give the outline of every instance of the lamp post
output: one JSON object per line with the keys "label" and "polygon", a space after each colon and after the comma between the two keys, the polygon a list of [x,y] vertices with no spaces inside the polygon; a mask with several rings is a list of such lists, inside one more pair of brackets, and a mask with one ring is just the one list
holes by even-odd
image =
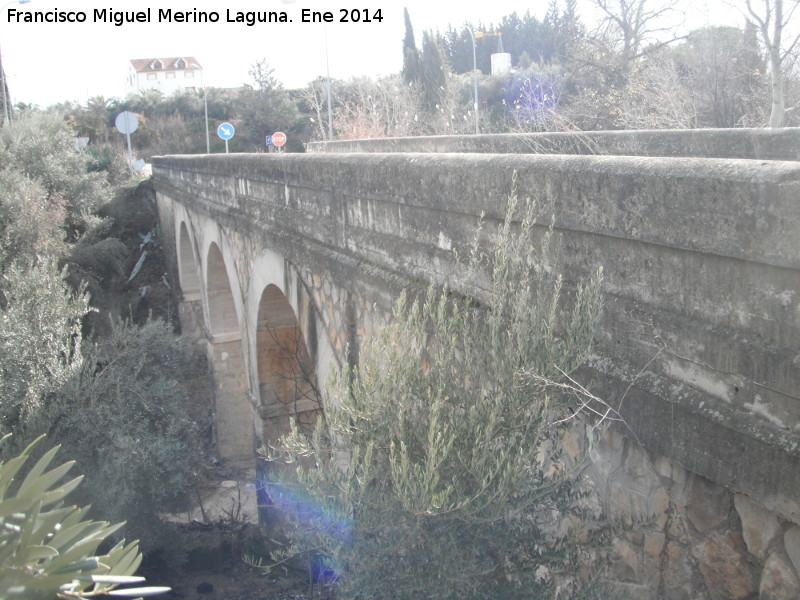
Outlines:
{"label": "lamp post", "polygon": [[478,80],[477,71],[476,48],[476,39],[472,30],[467,28],[472,40],[473,52],[473,72],[474,94],[474,103],[475,125],[475,134],[479,135],[479,126],[478,103]]}
{"label": "lamp post", "polygon": [[327,100],[328,122],[328,140],[332,141],[333,136],[332,121],[332,109],[331,86],[331,82],[329,64],[328,35],[327,37],[327,24],[324,28],[325,34],[325,49],[326,61],[327,91]]}
{"label": "lamp post", "polygon": [[207,91],[204,85],[203,80],[203,75],[201,69],[201,85],[203,85],[204,99],[204,107],[205,129],[207,150],[207,154],[210,154],[210,139],[208,123],[208,112]]}
{"label": "lamp post", "polygon": [[[324,24],[325,58],[326,56],[326,88],[327,102],[328,124],[328,140],[331,141],[333,137],[332,120],[332,102],[331,81],[329,63],[329,54],[328,37],[327,24]],[[294,4],[297,0],[280,0],[284,4]]]}
{"label": "lamp post", "polygon": [[210,137],[208,123],[208,109],[207,94],[207,90],[204,83],[204,76],[202,67],[197,65],[200,70],[201,78],[201,85],[203,89],[204,109],[205,127],[207,154],[210,154]]}
{"label": "lamp post", "polygon": [[[2,54],[0,51],[0,86],[2,90],[4,113],[4,123],[10,122],[13,111],[9,109],[10,96],[8,91],[7,80],[4,67],[2,63]],[[4,4],[0,10],[3,10],[7,7],[13,4],[27,4],[32,0],[13,0]]]}
{"label": "lamp post", "polygon": [[475,130],[476,135],[479,134],[478,96],[478,74],[476,56],[476,38],[479,39],[485,36],[500,36],[503,34],[499,32],[474,32],[470,29],[467,29],[472,39],[473,53],[473,71],[474,93]]}

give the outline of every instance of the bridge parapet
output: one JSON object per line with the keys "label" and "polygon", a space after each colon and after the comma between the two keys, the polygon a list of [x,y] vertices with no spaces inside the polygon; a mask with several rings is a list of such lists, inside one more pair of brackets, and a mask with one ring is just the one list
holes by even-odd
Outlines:
{"label": "bridge parapet", "polygon": [[489,233],[501,221],[511,191],[535,200],[542,232],[552,221],[561,268],[570,282],[578,281],[603,265],[608,298],[603,337],[591,366],[599,394],[616,405],[625,394],[622,413],[638,438],[652,450],[735,491],[746,493],[783,517],[800,523],[800,182],[800,166],[794,162],[578,155],[366,154],[179,156],[155,158],[153,179],[158,192],[284,257],[288,262],[354,289],[367,290],[385,310],[402,285],[423,281],[445,282],[466,293],[481,296],[480,282],[466,280],[453,249],[467,250],[483,213]]}
{"label": "bridge parapet", "polygon": [[671,130],[647,130],[517,133],[474,135],[445,135],[315,142],[308,144],[308,151],[318,153],[378,152],[491,153],[613,155],[722,158],[800,161],[800,128],[767,129],[763,128],[723,129]]}

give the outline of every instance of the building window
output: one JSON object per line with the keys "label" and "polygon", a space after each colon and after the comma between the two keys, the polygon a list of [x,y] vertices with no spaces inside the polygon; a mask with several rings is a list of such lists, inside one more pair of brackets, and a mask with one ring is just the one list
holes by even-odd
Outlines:
{"label": "building window", "polygon": [[180,69],[184,69],[186,66],[186,62],[181,58],[182,59],[178,59],[175,64],[176,68]]}
{"label": "building window", "polygon": [[163,63],[159,60],[155,60],[152,64],[152,68],[155,70],[161,70],[163,67]]}
{"label": "building window", "polygon": [[147,75],[147,79],[150,80],[156,80],[157,78],[157,74],[155,73],[148,73]]}
{"label": "building window", "polygon": [[175,72],[167,72],[166,74],[166,78],[169,79],[175,79]]}
{"label": "building window", "polygon": [[194,76],[194,72],[192,71],[186,71],[184,74],[185,78],[193,78]]}

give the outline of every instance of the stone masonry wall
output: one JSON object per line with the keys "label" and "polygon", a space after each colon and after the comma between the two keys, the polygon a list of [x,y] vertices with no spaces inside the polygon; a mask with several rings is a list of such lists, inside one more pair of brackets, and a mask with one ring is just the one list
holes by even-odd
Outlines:
{"label": "stone masonry wall", "polygon": [[571,460],[583,460],[583,475],[592,491],[589,502],[597,502],[604,514],[623,523],[609,550],[609,570],[607,577],[615,597],[660,600],[741,600],[758,598],[762,600],[792,600],[800,594],[800,528],[797,523],[778,517],[749,496],[736,493],[686,469],[673,460],[647,451],[632,438],[613,430],[594,430],[584,425],[569,433],[564,442],[565,453]]}

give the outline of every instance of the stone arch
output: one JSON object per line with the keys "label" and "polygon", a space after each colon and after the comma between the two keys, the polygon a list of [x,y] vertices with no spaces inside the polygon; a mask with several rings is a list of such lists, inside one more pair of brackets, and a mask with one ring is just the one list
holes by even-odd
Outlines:
{"label": "stone arch", "polygon": [[185,221],[181,221],[179,229],[178,246],[178,260],[180,287],[184,297],[188,299],[198,299],[201,294],[201,287],[199,263],[196,256],[193,236],[189,232],[188,228]]}
{"label": "stone arch", "polygon": [[188,217],[180,204],[174,203],[174,222],[178,224],[175,229],[178,277],[178,287],[182,293],[178,305],[178,311],[182,334],[192,340],[199,341],[203,339],[206,331],[203,302],[203,288],[200,265],[195,238],[194,231],[189,225]]}
{"label": "stone arch", "polygon": [[212,336],[217,336],[236,333],[239,327],[232,289],[225,262],[221,251],[216,242],[211,242],[208,249],[206,267],[206,278],[210,332]]}
{"label": "stone arch", "polygon": [[232,283],[222,250],[216,241],[210,241],[206,255],[206,289],[209,333],[208,350],[209,362],[212,368],[215,391],[215,427],[218,453],[232,466],[248,469],[254,466],[255,462],[252,417],[248,391],[248,383],[244,347]]}
{"label": "stone arch", "polygon": [[258,380],[259,410],[262,419],[264,440],[268,442],[276,439],[288,430],[290,419],[295,418],[301,427],[312,428],[321,414],[321,407],[315,367],[309,353],[300,324],[293,308],[280,288],[270,283],[263,290],[259,300],[256,327],[256,355]]}
{"label": "stone arch", "polygon": [[[338,358],[327,334],[329,328],[315,296],[311,273],[302,273],[283,257],[268,248],[251,257],[247,295],[246,330],[250,338],[248,362],[252,399],[257,413],[261,414],[261,385],[258,372],[258,332],[266,330],[264,310],[268,305],[261,302],[267,287],[273,286],[267,298],[275,299],[280,291],[281,302],[268,304],[273,308],[283,306],[277,313],[286,315],[289,310],[300,328],[304,345],[314,370],[315,380],[321,384],[327,380],[329,373],[338,364]],[[266,433],[263,418],[256,423],[256,434],[261,445],[268,444],[271,440],[264,437]]]}

